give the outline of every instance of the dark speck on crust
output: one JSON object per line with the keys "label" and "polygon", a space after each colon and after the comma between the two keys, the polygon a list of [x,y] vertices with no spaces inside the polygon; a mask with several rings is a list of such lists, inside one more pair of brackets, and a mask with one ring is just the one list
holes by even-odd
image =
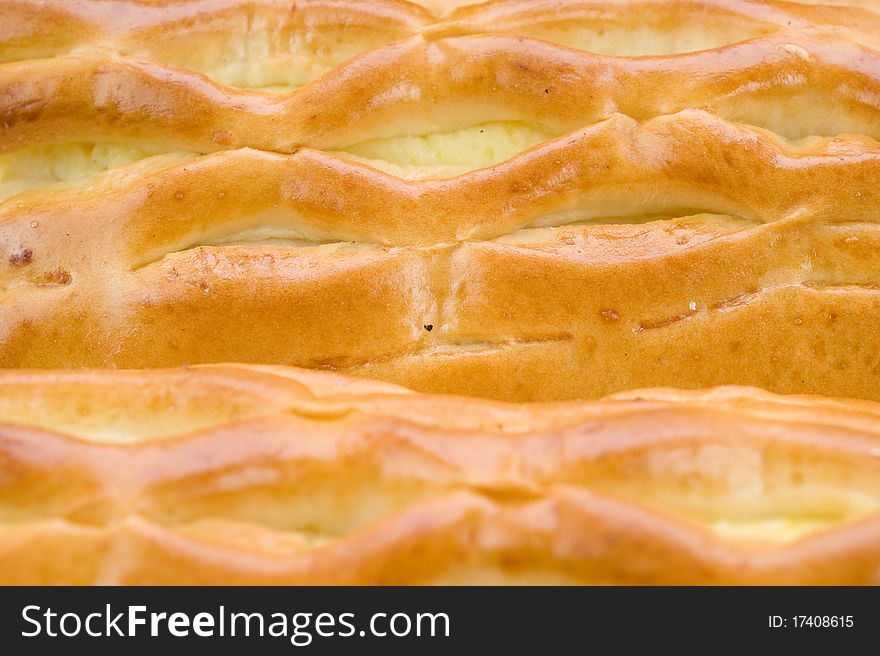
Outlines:
{"label": "dark speck on crust", "polygon": [[25,266],[31,263],[33,259],[33,254],[31,249],[24,249],[16,253],[11,254],[9,258],[9,262],[12,266],[19,267]]}
{"label": "dark speck on crust", "polygon": [[70,284],[72,280],[71,274],[64,270],[59,268],[54,270],[45,272],[42,276],[34,282],[38,286],[52,286],[59,285],[61,286]]}
{"label": "dark speck on crust", "polygon": [[428,332],[432,331],[433,327],[433,325],[431,324],[427,324],[425,325],[424,326],[425,330],[429,331]]}

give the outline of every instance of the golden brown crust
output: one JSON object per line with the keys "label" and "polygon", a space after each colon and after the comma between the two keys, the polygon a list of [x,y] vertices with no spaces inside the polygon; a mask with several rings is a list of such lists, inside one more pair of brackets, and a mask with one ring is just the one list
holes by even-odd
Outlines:
{"label": "golden brown crust", "polygon": [[[62,3],[48,3],[37,0],[3,0],[4,23],[0,28],[0,61],[56,57],[87,46],[190,68],[215,65],[221,58],[216,51],[227,48],[226,59],[259,43],[263,55],[296,52],[299,34],[311,34],[307,41],[328,42],[348,55],[422,31],[434,34],[499,32],[566,43],[587,42],[591,51],[612,54],[654,54],[713,47],[777,31],[820,25],[875,40],[876,4],[873,0],[817,4],[764,0],[499,0],[481,3],[428,2],[412,3],[401,0],[212,0],[123,0],[112,4],[99,0],[72,0]],[[622,35],[634,33],[637,23],[648,29],[638,35],[650,37],[640,44]],[[654,52],[636,53],[639,47],[651,47]],[[336,54],[327,52],[331,61],[342,62]],[[355,50],[339,48],[347,41]]]}
{"label": "golden brown crust", "polygon": [[[100,196],[79,191],[31,192],[28,204],[10,200],[1,211],[5,300],[3,365],[142,367],[231,360],[344,368],[423,389],[529,400],[591,396],[653,384],[699,386],[738,382],[776,389],[875,398],[880,350],[872,327],[877,306],[876,213],[880,157],[874,145],[852,136],[796,149],[749,129],[733,127],[698,111],[636,124],[622,115],[549,143],[504,164],[448,180],[407,182],[315,150],[290,156],[236,150],[110,182]],[[305,237],[302,246],[224,245],[257,225]],[[644,224],[636,217],[690,208],[697,215]],[[556,215],[550,225],[596,216],[598,224],[524,230]],[[632,222],[602,224],[602,216],[634,216]],[[555,161],[567,161],[566,177],[560,179]]]}
{"label": "golden brown crust", "polygon": [[367,376],[419,389],[525,401],[595,397],[643,386],[706,387],[723,383],[880,399],[880,245],[876,228],[880,198],[880,17],[874,2],[795,3],[771,0],[496,0],[485,3],[450,0],[77,0],[63,3],[0,1],[0,367],[150,367],[230,361],[274,364],[201,366],[162,370],[0,370],[0,584],[410,584],[443,583],[708,584],[880,584],[880,404],[864,401],[772,394],[745,387],[628,390],[600,401],[520,404],[421,394]]}
{"label": "golden brown crust", "polygon": [[2,151],[35,144],[77,141],[115,141],[163,145],[165,149],[204,152],[243,147],[290,153],[302,147],[341,149],[376,138],[449,131],[493,121],[529,121],[559,135],[622,113],[639,121],[697,106],[732,121],[766,128],[790,139],[856,133],[880,139],[880,52],[826,35],[802,34],[794,44],[789,33],[686,55],[642,59],[599,56],[515,37],[483,35],[426,40],[422,35],[367,53],[300,90],[286,94],[223,87],[197,74],[145,61],[88,54],[7,64],[0,67]]}
{"label": "golden brown crust", "polygon": [[[745,0],[574,2],[498,1],[454,9],[452,2],[425,9],[406,2],[318,0],[291,5],[270,0],[151,3],[82,1],[61,5],[5,0],[9,17],[0,32],[0,169],[9,161],[13,189],[0,204],[0,365],[8,367],[148,367],[230,361],[329,368],[384,379],[424,391],[453,392],[516,400],[590,398],[639,386],[749,384],[782,391],[880,398],[880,338],[874,328],[880,303],[876,228],[880,171],[880,16],[866,9]],[[512,152],[482,164],[409,161],[448,150],[466,154],[483,130],[511,143]],[[94,163],[85,178],[54,172],[72,154],[97,161],[95,145],[128,148],[124,165]],[[330,71],[297,91],[258,88],[298,56],[305,76]],[[77,24],[63,44],[49,36],[59,20]],[[352,52],[338,50],[341,33],[351,36]],[[26,165],[32,155],[42,166],[35,176]]]}
{"label": "golden brown crust", "polygon": [[0,27],[0,62],[56,57],[87,48],[111,51],[124,55],[146,57],[160,62],[188,68],[211,67],[240,56],[246,57],[256,42],[264,41],[262,56],[289,54],[304,36],[317,43],[314,49],[331,50],[324,44],[332,42],[334,52],[327,52],[326,62],[338,64],[349,56],[412,34],[431,21],[431,15],[425,9],[401,0],[310,0],[295,2],[288,0],[128,0],[112,3],[99,0],[72,0],[61,3],[48,3],[37,0],[3,0],[4,23]]}
{"label": "golden brown crust", "polygon": [[[740,387],[701,392],[644,390],[597,402],[515,405],[453,397],[418,395],[383,384],[294,369],[224,365],[178,370],[130,372],[0,372],[0,474],[5,482],[0,493],[0,571],[3,583],[253,583],[328,584],[468,582],[876,584],[880,565],[880,470],[880,404],[776,395]],[[784,539],[724,533],[724,524],[812,522],[824,520],[810,532]]]}

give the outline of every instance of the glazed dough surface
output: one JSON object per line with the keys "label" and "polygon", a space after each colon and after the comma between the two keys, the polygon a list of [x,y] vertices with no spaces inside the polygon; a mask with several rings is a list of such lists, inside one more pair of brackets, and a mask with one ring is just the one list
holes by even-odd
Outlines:
{"label": "glazed dough surface", "polygon": [[702,391],[640,390],[594,402],[512,404],[450,396],[425,395],[376,381],[278,366],[215,365],[151,371],[0,371],[0,582],[35,584],[217,584],[473,584],[863,584],[876,582],[880,512],[880,407],[876,403],[775,395],[743,387]]}
{"label": "glazed dough surface", "polygon": [[258,0],[184,0],[54,3],[0,0],[0,331],[0,367],[141,368],[224,362],[275,363],[358,374],[420,389],[512,400],[592,398],[635,387],[746,384],[782,391],[880,399],[880,334],[874,328],[880,303],[880,144],[880,16],[871,2],[824,4],[767,0],[568,0],[413,3],[391,0]]}

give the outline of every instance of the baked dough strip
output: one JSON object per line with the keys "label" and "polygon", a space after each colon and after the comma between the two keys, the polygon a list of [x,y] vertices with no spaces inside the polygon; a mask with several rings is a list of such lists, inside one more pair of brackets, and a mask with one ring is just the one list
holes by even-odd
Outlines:
{"label": "baked dough strip", "polygon": [[0,66],[0,115],[2,119],[0,149],[7,151],[36,144],[78,141],[109,141],[147,145],[161,142],[167,149],[206,152],[243,146],[288,153],[303,147],[342,149],[372,139],[455,130],[493,121],[527,121],[559,135],[622,113],[639,121],[696,107],[730,121],[765,128],[789,139],[857,133],[877,139],[880,129],[880,53],[829,36],[804,34],[796,43],[787,37],[770,36],[714,50],[671,57],[621,59],[588,54],[540,42],[501,36],[465,36],[428,41],[420,36],[366,53],[291,95],[219,86],[201,75],[143,60],[80,55]]}
{"label": "baked dough strip", "polygon": [[[0,62],[57,57],[87,48],[97,48],[202,72],[234,86],[263,83],[275,76],[314,76],[361,52],[422,32],[432,36],[491,32],[539,39],[607,55],[663,55],[718,47],[776,32],[815,26],[837,31],[868,46],[878,46],[878,15],[861,9],[813,7],[769,0],[601,0],[499,0],[463,8],[439,20],[415,4],[393,0],[310,0],[294,4],[281,0],[175,0],[160,3],[129,0],[109,6],[102,2],[46,3],[35,0],[4,0],[1,4],[5,21],[0,36]],[[284,71],[281,62],[301,67],[302,72]]]}
{"label": "baked dough strip", "polygon": [[[7,482],[0,493],[0,575],[5,583],[420,583],[485,580],[491,575],[508,582],[628,583],[875,583],[878,569],[880,406],[867,402],[777,396],[743,387],[697,392],[642,390],[602,401],[520,406],[457,397],[423,396],[380,383],[293,369],[228,365],[179,370],[127,372],[0,372],[0,471]],[[794,523],[822,519],[821,528],[781,541],[761,537],[760,519]],[[751,537],[729,536],[712,528],[721,520],[759,522]]]}
{"label": "baked dough strip", "polygon": [[[588,397],[656,382],[700,386],[736,381],[774,388],[877,397],[880,349],[873,326],[878,310],[876,152],[878,55],[857,32],[872,25],[869,13],[741,2],[706,5],[708,11],[753,12],[773,28],[749,41],[689,55],[624,59],[597,55],[512,35],[455,36],[482,11],[501,29],[507,19],[548,28],[562,5],[497,3],[461,12],[442,27],[414,7],[383,24],[422,31],[351,61],[293,94],[237,90],[191,72],[98,47],[102,37],[63,57],[3,64],[3,150],[43,143],[66,149],[73,138],[214,154],[202,158],[182,153],[152,158],[61,189],[28,191],[2,204],[0,284],[0,363],[6,366],[153,366],[223,360],[266,361],[350,370],[434,391],[452,390],[515,399]],[[326,149],[356,150],[365,141],[472,127],[485,120],[531,122],[557,137],[493,166],[445,180],[404,180]],[[794,12],[820,27],[778,30],[780,12]],[[365,31],[386,4],[371,2],[359,20]],[[607,20],[644,8],[646,4],[616,3]],[[348,13],[326,14],[327,38]],[[235,22],[243,5],[231,2],[220,20]],[[564,3],[593,25],[588,4]],[[782,138],[813,134],[837,135],[791,143]],[[692,20],[696,4],[681,9]],[[237,149],[242,142],[265,150]]]}
{"label": "baked dough strip", "polygon": [[[814,148],[791,151],[773,139],[694,110],[637,124],[621,116],[501,165],[452,180],[405,182],[328,154],[304,149],[291,157],[248,151],[229,151],[132,179],[106,181],[105,191],[30,192],[0,209],[2,365],[9,367],[143,367],[230,360],[341,368],[406,384],[424,391],[454,391],[521,400],[591,396],[653,384],[705,386],[738,380],[783,391],[823,390],[837,395],[875,397],[880,366],[880,345],[872,328],[878,300],[878,153],[858,137],[819,142]],[[282,237],[290,233],[316,241],[313,246],[233,239]],[[645,223],[655,212],[672,212],[674,217]],[[691,207],[699,213],[675,217],[676,209]],[[568,162],[561,177],[556,163]]]}
{"label": "baked dough strip", "polygon": [[[706,220],[710,233],[723,234],[792,217],[837,224],[874,224],[880,204],[880,144],[857,136],[813,140],[797,146],[780,141],[767,133],[727,123],[702,111],[690,110],[640,123],[620,114],[536,147],[504,163],[445,180],[404,180],[331,153],[304,148],[291,156],[242,148],[169,163],[128,175],[109,172],[88,186],[29,191],[0,206],[0,257],[10,262],[24,249],[43,260],[55,250],[57,266],[72,266],[64,250],[49,248],[76,226],[89,226],[90,244],[103,238],[115,243],[105,257],[130,270],[143,267],[173,252],[206,245],[272,238],[315,242],[354,242],[384,246],[437,246],[504,237],[509,244],[528,237],[515,231],[578,224],[640,223],[665,216],[718,215],[728,219]],[[33,271],[24,265],[6,269],[5,280],[20,279]]]}

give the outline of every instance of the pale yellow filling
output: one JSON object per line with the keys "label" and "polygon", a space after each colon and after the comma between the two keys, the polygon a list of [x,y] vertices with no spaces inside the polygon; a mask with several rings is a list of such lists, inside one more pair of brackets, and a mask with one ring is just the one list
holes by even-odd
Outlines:
{"label": "pale yellow filling", "polygon": [[232,87],[256,89],[278,93],[288,93],[301,87],[333,68],[335,62],[316,61],[313,57],[297,53],[291,53],[290,55],[277,57],[264,61],[238,61],[218,62],[201,67],[197,65],[182,65],[185,69],[198,70],[217,83]]}
{"label": "pale yellow filling", "polygon": [[681,24],[667,31],[648,22],[639,24],[609,22],[591,26],[572,24],[566,27],[555,25],[546,29],[527,30],[528,36],[580,50],[611,56],[660,56],[686,53],[717,48],[758,37],[774,28],[761,29],[735,22],[710,25]]}
{"label": "pale yellow filling", "polygon": [[77,142],[64,144],[33,146],[6,153],[0,153],[0,202],[29,189],[49,187],[59,184],[78,182],[107,171],[120,168],[138,162],[149,164],[158,164],[179,159],[187,154],[177,152],[161,154],[163,150],[159,148],[134,146],[115,143],[94,143]]}
{"label": "pale yellow filling", "polygon": [[[251,414],[236,407],[228,407],[213,401],[209,397],[201,398],[201,405],[177,405],[169,398],[164,407],[154,407],[147,411],[136,407],[142,399],[129,397],[123,400],[124,405],[115,405],[100,399],[73,401],[67,404],[60,402],[46,402],[42,398],[7,392],[0,399],[0,423],[33,427],[73,436],[88,442],[111,444],[137,443],[145,441],[168,438],[214,427],[239,416]],[[108,389],[100,392],[109,396],[113,392]]]}
{"label": "pale yellow filling", "polygon": [[380,31],[342,25],[334,29],[313,29],[309,27],[287,28],[285,17],[253,15],[246,24],[241,24],[231,31],[204,35],[195,45],[187,42],[188,36],[166,39],[161,49],[151,47],[132,51],[138,55],[201,73],[219,84],[235,87],[279,91],[290,91],[303,86],[349,59],[363,52],[374,49],[395,40],[393,35]]}
{"label": "pale yellow filling", "polygon": [[[497,122],[446,133],[437,133],[418,136],[402,136],[366,141],[336,152],[343,157],[361,162],[405,179],[442,178],[451,177],[506,160],[529,148],[557,136],[539,126],[515,122]],[[96,175],[142,162],[146,165],[181,159],[192,154],[176,151],[164,153],[161,147],[103,143],[76,142],[72,143],[34,146],[0,154],[0,202],[27,190],[83,181]]]}
{"label": "pale yellow filling", "polygon": [[446,16],[459,7],[478,4],[486,0],[413,0],[414,3],[427,8],[438,17]]}
{"label": "pale yellow filling", "polygon": [[[657,499],[658,505],[665,508],[672,508],[696,519],[720,536],[736,541],[741,540],[775,543],[788,543],[812,534],[863,518],[880,514],[880,499],[872,489],[854,483],[849,488],[844,481],[825,481],[791,487],[776,487],[767,481],[755,479],[750,481],[742,480],[727,493],[720,496],[703,494],[695,490],[692,494]],[[650,499],[650,490],[645,493]]]}
{"label": "pale yellow filling", "polygon": [[452,177],[477,169],[490,166],[506,160],[529,148],[553,139],[556,135],[539,125],[513,121],[488,123],[450,132],[413,136],[401,136],[371,140],[359,143],[336,152],[342,156],[362,162],[402,178],[411,179],[434,177]]}
{"label": "pale yellow filling", "polygon": [[709,525],[714,532],[726,538],[748,540],[757,540],[775,543],[786,543],[794,541],[818,531],[829,528],[839,523],[841,519],[804,519],[798,520],[774,518],[748,521],[720,520],[713,522]]}

